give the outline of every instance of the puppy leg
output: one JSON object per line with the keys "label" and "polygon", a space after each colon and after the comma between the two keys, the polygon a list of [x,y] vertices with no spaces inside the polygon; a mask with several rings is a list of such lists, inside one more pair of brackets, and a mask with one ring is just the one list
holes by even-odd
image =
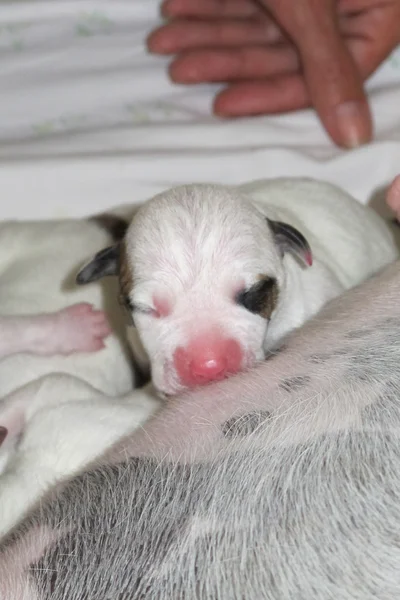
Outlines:
{"label": "puppy leg", "polygon": [[69,375],[57,373],[45,376],[22,387],[13,392],[1,401],[0,408],[0,474],[3,472],[27,424],[37,412],[59,401],[62,393],[62,400],[66,402],[88,399],[102,395],[99,391],[80,379]]}
{"label": "puppy leg", "polygon": [[[139,427],[157,410],[161,403],[145,391],[136,390],[120,398],[109,397],[76,378],[66,375],[58,374],[45,377],[27,386],[9,398],[24,415],[26,422],[21,440],[12,457],[8,451],[9,466],[0,477],[0,536],[10,529],[23,515],[56,481],[67,478],[90,462],[118,439]],[[0,424],[7,421],[0,416]],[[58,401],[62,391],[62,402]],[[9,408],[13,406],[10,401]]]}
{"label": "puppy leg", "polygon": [[0,358],[20,352],[27,352],[42,355],[62,354],[66,355],[75,352],[92,352],[97,351],[104,347],[103,339],[111,333],[104,311],[96,310],[89,304],[82,303],[74,305],[53,313],[30,316],[0,317]]}

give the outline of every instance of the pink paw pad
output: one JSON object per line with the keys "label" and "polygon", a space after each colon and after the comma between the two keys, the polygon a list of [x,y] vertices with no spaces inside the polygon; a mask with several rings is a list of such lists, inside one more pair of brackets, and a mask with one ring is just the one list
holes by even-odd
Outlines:
{"label": "pink paw pad", "polygon": [[75,352],[95,352],[105,347],[104,340],[111,333],[111,329],[106,316],[102,310],[95,310],[91,304],[85,303],[80,303],[63,309],[57,313],[57,332],[59,344],[59,351],[63,354],[69,354]]}

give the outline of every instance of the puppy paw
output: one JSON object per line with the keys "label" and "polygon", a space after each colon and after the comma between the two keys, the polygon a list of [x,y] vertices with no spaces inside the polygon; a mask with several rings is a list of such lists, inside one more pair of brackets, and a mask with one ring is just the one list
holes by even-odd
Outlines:
{"label": "puppy paw", "polygon": [[62,354],[67,355],[76,352],[95,352],[105,347],[104,340],[111,332],[105,313],[100,310],[95,310],[92,305],[85,303],[80,303],[61,310],[54,315],[56,321],[57,351]]}

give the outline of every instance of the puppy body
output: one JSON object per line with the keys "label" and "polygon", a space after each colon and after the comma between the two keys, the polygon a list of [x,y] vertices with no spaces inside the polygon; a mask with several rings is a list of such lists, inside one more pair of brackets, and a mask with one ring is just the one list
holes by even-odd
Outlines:
{"label": "puppy body", "polygon": [[[110,279],[84,288],[76,287],[75,274],[88,256],[115,240],[97,221],[71,221],[58,222],[0,223],[0,315],[0,330],[2,334],[0,350],[0,432],[8,432],[0,446],[0,520],[0,535],[4,532],[56,481],[73,473],[93,458],[120,436],[138,426],[150,415],[157,403],[151,399],[143,400],[139,394],[126,398],[133,387],[135,376],[125,334],[126,325],[117,300],[117,282]],[[50,312],[59,311],[58,315],[69,316],[72,304],[84,301],[105,310],[112,329],[103,349],[89,353],[85,351],[64,356],[56,351],[62,341],[58,336],[66,334],[64,322],[62,333],[57,320],[52,324]],[[71,327],[79,328],[83,333],[94,313],[88,309]],[[43,349],[52,351],[53,341],[55,355],[43,356]],[[45,347],[41,345],[41,331],[45,331]]]}
{"label": "puppy body", "polygon": [[239,187],[240,191],[251,199],[260,211],[270,219],[290,224],[304,235],[312,249],[313,261],[312,267],[300,269],[292,254],[286,253],[283,259],[285,275],[282,285],[282,291],[275,315],[268,328],[264,346],[266,350],[289,331],[301,325],[320,309],[327,301],[359,283],[397,258],[398,252],[393,235],[385,221],[371,209],[363,205],[338,188],[327,183],[306,179],[281,179],[253,182]]}

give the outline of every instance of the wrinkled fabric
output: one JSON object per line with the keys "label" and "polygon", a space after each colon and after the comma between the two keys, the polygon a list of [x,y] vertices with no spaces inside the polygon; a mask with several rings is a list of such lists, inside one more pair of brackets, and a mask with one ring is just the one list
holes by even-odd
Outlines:
{"label": "wrinkled fabric", "polygon": [[341,151],[330,142],[312,110],[286,115],[224,120],[211,116],[212,100],[220,85],[181,86],[172,84],[167,77],[168,58],[147,54],[145,37],[160,21],[158,0],[19,0],[0,5],[0,168],[1,218],[52,218],[87,215],[115,204],[139,202],[164,189],[180,183],[205,182],[237,183],[258,178],[280,176],[311,176],[337,183],[365,203],[400,171],[400,47],[386,62],[368,83],[376,128],[375,142],[353,152]]}

